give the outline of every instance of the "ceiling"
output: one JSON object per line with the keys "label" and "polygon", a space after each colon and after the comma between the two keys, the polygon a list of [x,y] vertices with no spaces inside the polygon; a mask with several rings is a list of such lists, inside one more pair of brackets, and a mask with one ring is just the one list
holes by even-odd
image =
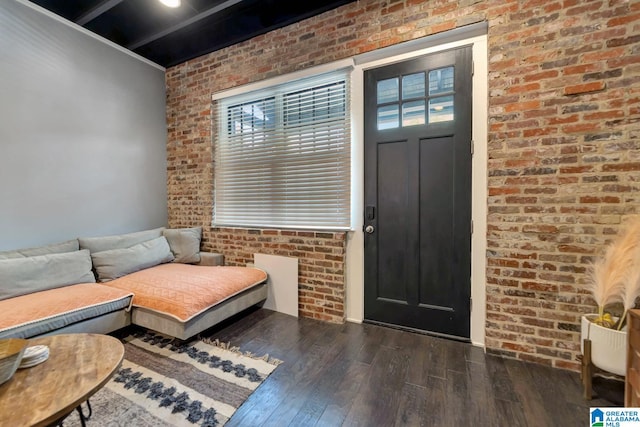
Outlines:
{"label": "ceiling", "polygon": [[157,0],[29,0],[34,3],[132,51],[164,67],[169,67],[201,55],[212,52],[354,1],[348,0],[182,0],[182,5],[174,9],[164,6]]}

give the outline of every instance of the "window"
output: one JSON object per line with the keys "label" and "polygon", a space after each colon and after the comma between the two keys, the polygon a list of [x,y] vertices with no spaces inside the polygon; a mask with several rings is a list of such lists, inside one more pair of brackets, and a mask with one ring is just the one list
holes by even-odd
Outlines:
{"label": "window", "polygon": [[[454,90],[454,66],[428,71],[428,93],[425,93],[425,73],[421,72],[377,81],[377,130],[382,130],[441,122],[454,120],[453,110]],[[425,105],[425,100],[429,101]]]}
{"label": "window", "polygon": [[283,228],[330,229],[350,229],[351,150],[350,137],[349,83],[347,70],[284,84],[245,94],[218,100],[217,140],[215,144],[214,185],[215,190],[213,221],[215,226],[266,227]]}

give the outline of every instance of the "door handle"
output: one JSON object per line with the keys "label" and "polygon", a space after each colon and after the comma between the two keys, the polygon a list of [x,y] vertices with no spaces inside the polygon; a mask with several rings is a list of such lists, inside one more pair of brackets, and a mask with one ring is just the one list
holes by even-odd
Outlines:
{"label": "door handle", "polygon": [[369,234],[372,234],[375,230],[374,226],[370,225],[366,226],[364,231]]}

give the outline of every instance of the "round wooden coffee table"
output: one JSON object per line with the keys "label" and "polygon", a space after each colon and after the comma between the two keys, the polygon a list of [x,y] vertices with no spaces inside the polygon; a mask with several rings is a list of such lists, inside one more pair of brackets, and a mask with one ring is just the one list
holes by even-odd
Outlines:
{"label": "round wooden coffee table", "polygon": [[31,368],[19,369],[11,379],[0,386],[0,426],[42,426],[49,425],[64,418],[106,384],[120,366],[124,356],[124,346],[119,340],[111,336],[95,334],[57,335],[29,340],[29,346],[38,345],[47,345],[50,349],[50,357],[44,362]]}

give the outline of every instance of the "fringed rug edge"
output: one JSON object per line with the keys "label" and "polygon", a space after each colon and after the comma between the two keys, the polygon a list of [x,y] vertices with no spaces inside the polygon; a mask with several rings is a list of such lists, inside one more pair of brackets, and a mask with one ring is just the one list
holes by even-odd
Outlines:
{"label": "fringed rug edge", "polygon": [[209,345],[223,349],[239,355],[247,357],[256,360],[260,360],[277,367],[279,365],[283,363],[283,361],[279,359],[270,356],[268,353],[262,356],[255,355],[254,353],[247,351],[242,351],[239,347],[235,346],[231,346],[230,342],[222,342],[218,339],[213,339],[205,337],[198,336],[197,339]]}

